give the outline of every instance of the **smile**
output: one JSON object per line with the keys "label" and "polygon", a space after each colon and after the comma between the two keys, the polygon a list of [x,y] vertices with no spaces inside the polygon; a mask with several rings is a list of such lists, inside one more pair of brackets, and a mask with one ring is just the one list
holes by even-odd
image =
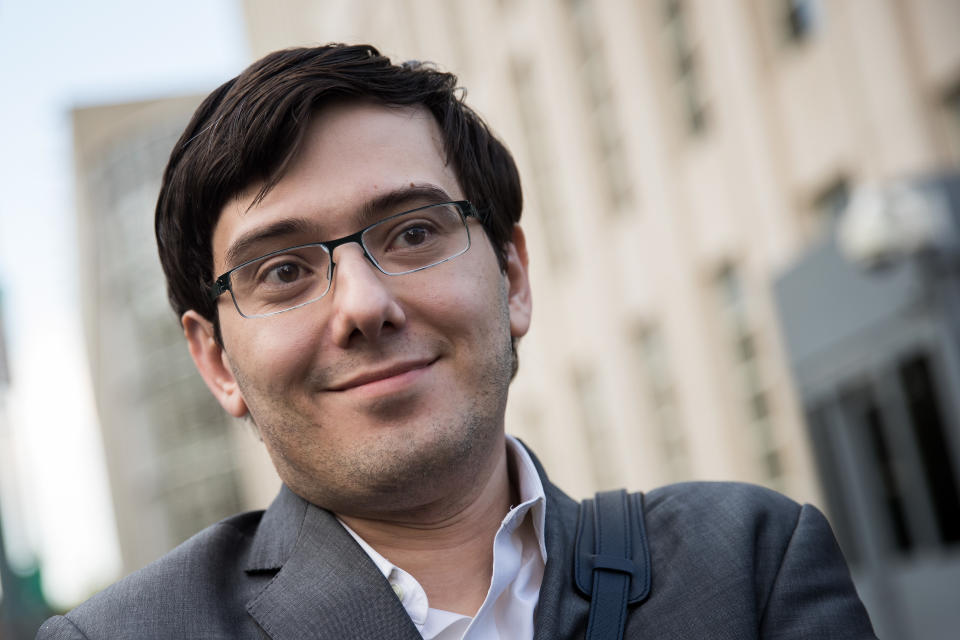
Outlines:
{"label": "smile", "polygon": [[418,380],[434,363],[437,359],[426,359],[399,363],[372,371],[360,373],[343,382],[330,387],[330,391],[338,392],[355,391],[377,395],[400,390]]}

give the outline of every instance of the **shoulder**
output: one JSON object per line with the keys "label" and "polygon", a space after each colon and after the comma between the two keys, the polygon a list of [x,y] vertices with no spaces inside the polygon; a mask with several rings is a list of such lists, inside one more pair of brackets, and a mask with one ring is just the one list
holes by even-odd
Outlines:
{"label": "shoulder", "polygon": [[661,602],[687,602],[686,611],[699,611],[698,623],[706,630],[737,619],[743,627],[736,637],[747,637],[751,629],[762,637],[875,638],[867,613],[858,597],[848,569],[825,516],[814,506],[798,503],[774,491],[755,486],[735,483],[685,483],[651,491],[644,502],[656,582],[658,569]]}
{"label": "shoulder", "polygon": [[[716,606],[727,615],[768,630],[793,628],[799,610],[810,627],[820,631],[809,637],[872,637],[869,620],[857,596],[846,565],[825,516],[811,504],[802,505],[774,491],[757,486],[735,483],[684,483],[653,490],[645,496],[645,514],[656,585],[666,600],[685,601],[692,606],[687,610],[710,611]],[[712,625],[722,623],[711,613],[704,613],[702,619]],[[847,620],[843,625],[832,625],[836,620]]]}
{"label": "shoulder", "polygon": [[802,506],[786,496],[775,491],[756,485],[734,482],[684,482],[657,488],[645,494],[645,511],[659,517],[684,518],[706,518],[711,525],[742,527],[745,523],[757,521],[768,524],[799,517]]}
{"label": "shoulder", "polygon": [[254,535],[264,511],[254,511],[231,517],[204,529],[159,559],[110,586],[63,616],[50,619],[41,628],[37,638],[86,638],[167,637],[203,634],[203,628],[196,629],[198,610],[224,610],[227,603],[237,602],[240,607],[251,594],[243,593],[250,580],[240,580]]}
{"label": "shoulder", "polygon": [[742,566],[744,557],[759,563],[777,563],[799,528],[821,529],[829,534],[829,527],[820,512],[810,505],[801,505],[776,491],[750,484],[726,482],[690,482],[670,485],[650,491],[644,498],[645,518],[651,540],[665,552],[681,552],[688,557],[723,563],[738,559],[738,565]]}
{"label": "shoulder", "polygon": [[199,586],[219,581],[223,574],[242,569],[242,563],[264,511],[256,511],[233,516],[208,527],[193,536],[157,560],[113,585],[97,596],[114,596],[127,593],[142,593],[151,590],[163,590],[188,584]]}
{"label": "shoulder", "polygon": [[727,505],[740,504],[756,505],[771,508],[783,508],[791,505],[800,506],[796,502],[784,495],[773,490],[757,485],[739,482],[701,482],[693,481],[666,485],[652,490],[646,493],[646,502],[674,502],[694,506],[704,506],[720,502]]}

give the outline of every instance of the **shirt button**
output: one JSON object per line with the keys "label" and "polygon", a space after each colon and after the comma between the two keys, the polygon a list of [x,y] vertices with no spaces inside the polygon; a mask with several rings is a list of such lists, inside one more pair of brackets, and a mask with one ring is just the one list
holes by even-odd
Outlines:
{"label": "shirt button", "polygon": [[402,601],[404,595],[403,588],[398,583],[393,583],[391,586],[396,596]]}

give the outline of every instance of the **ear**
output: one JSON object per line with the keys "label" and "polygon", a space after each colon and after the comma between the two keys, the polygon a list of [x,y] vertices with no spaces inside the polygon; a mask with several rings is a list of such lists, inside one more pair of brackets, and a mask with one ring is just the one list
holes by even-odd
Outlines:
{"label": "ear", "polygon": [[247,415],[247,407],[241,393],[227,356],[222,347],[216,340],[212,323],[194,310],[189,310],[180,318],[194,363],[209,389],[221,405],[231,415],[238,418]]}
{"label": "ear", "polygon": [[508,284],[508,305],[510,316],[511,335],[515,338],[523,337],[529,329],[532,312],[532,295],[528,275],[528,258],[524,234],[519,225],[513,227],[512,240],[506,244],[506,276]]}

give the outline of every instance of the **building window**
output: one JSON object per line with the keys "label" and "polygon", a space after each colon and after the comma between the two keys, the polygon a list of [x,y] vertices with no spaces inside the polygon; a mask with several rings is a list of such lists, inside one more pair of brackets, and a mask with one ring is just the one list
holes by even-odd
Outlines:
{"label": "building window", "polygon": [[960,542],[960,498],[956,481],[957,477],[950,454],[951,449],[946,434],[945,423],[929,360],[926,354],[919,352],[907,356],[898,363],[898,377],[903,390],[913,432],[923,467],[923,473],[927,483],[940,538],[944,544],[953,544]]}
{"label": "building window", "polygon": [[750,439],[754,442],[757,460],[768,480],[776,486],[783,474],[781,455],[776,440],[769,389],[762,371],[762,365],[756,342],[758,330],[751,317],[741,276],[733,265],[725,265],[718,273],[714,285],[721,313],[723,330],[730,345],[731,356],[734,364],[734,378],[739,390],[744,417],[750,430]]}
{"label": "building window", "polygon": [[788,42],[797,43],[803,42],[810,38],[817,29],[820,18],[820,8],[818,0],[782,0],[782,9],[784,32]]}
{"label": "building window", "polygon": [[895,467],[902,463],[889,443],[887,418],[878,404],[872,385],[867,381],[848,386],[840,392],[838,402],[847,421],[858,433],[854,435],[857,442],[863,445],[863,456],[868,466],[867,470],[876,481],[875,488],[883,524],[884,544],[902,554],[908,554],[914,545],[906,514],[906,496],[898,479]]}
{"label": "building window", "polygon": [[687,129],[693,135],[703,134],[707,128],[707,108],[701,81],[701,70],[695,42],[690,30],[688,9],[684,0],[663,0],[663,15],[667,46],[673,69],[678,94],[684,110]]}
{"label": "building window", "polygon": [[838,427],[835,422],[837,405],[831,402],[821,402],[806,409],[806,421],[810,431],[811,441],[821,486],[828,504],[830,520],[845,557],[853,568],[864,562],[864,556],[854,524],[854,511],[846,484],[845,474],[849,472],[849,465],[844,464],[837,438]]}
{"label": "building window", "polygon": [[603,35],[596,22],[594,3],[587,0],[566,0],[573,32],[573,41],[579,66],[580,83],[584,90],[588,108],[592,138],[600,164],[600,173],[604,186],[608,212],[612,214],[623,212],[633,206],[633,185],[622,142],[622,131],[613,100],[612,84],[604,54]]}
{"label": "building window", "polygon": [[688,448],[676,394],[676,389],[663,337],[658,328],[651,326],[640,326],[635,329],[632,339],[636,361],[639,367],[653,415],[653,422],[656,432],[656,442],[668,474],[674,481],[689,477],[690,473]]}
{"label": "building window", "polygon": [[512,57],[510,61],[510,77],[516,102],[516,110],[520,120],[524,144],[529,158],[532,186],[535,193],[550,265],[554,273],[558,273],[569,267],[571,255],[564,237],[564,216],[553,178],[552,156],[548,144],[548,135],[544,132],[542,115],[544,106],[535,88],[532,63],[525,59]]}
{"label": "building window", "polygon": [[609,424],[601,395],[601,389],[593,372],[584,368],[576,368],[573,372],[572,380],[580,419],[583,425],[594,473],[594,482],[598,490],[612,489],[622,484],[619,465],[612,454],[618,450],[609,433]]}

